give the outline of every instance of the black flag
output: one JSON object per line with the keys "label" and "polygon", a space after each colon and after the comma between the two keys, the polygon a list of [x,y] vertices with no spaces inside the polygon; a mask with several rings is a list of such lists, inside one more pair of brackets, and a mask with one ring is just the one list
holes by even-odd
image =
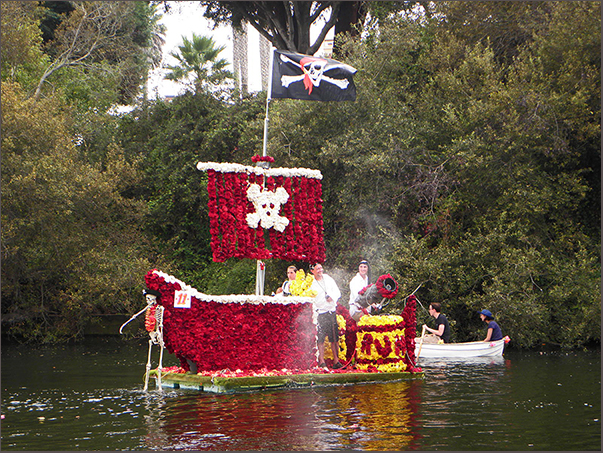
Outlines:
{"label": "black flag", "polygon": [[357,70],[350,66],[331,59],[275,50],[273,60],[271,98],[286,98],[306,100],[329,101],[354,101],[356,97],[356,90],[352,76]]}

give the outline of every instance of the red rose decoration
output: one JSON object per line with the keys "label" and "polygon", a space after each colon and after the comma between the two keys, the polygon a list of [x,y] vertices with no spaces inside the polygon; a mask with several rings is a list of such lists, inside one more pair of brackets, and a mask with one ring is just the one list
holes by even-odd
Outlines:
{"label": "red rose decoration", "polygon": [[181,289],[181,282],[169,282],[155,271],[150,271],[145,278],[148,289],[159,290],[162,294],[161,302],[165,309],[163,325],[164,341],[167,350],[177,356],[180,360],[182,368],[190,370],[189,361],[197,366],[198,371],[237,370],[258,370],[262,368],[277,369],[309,369],[315,361],[316,344],[311,302],[282,304],[278,303],[248,303],[205,301],[192,296],[191,308],[175,308],[173,303],[175,291]]}
{"label": "red rose decoration", "polygon": [[272,163],[275,161],[273,157],[269,156],[265,156],[255,155],[250,159],[255,163],[260,162],[268,162]]}
{"label": "red rose decoration", "polygon": [[[384,298],[391,299],[396,296],[398,291],[398,287],[397,283],[390,274],[384,274],[386,275],[381,275],[375,283],[378,289],[380,295]],[[390,286],[388,287],[384,285]]]}

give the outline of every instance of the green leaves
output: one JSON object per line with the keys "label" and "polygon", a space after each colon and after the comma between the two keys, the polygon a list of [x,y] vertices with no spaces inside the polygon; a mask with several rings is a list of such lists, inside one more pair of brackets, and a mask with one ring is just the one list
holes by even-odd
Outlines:
{"label": "green leaves", "polygon": [[91,164],[79,153],[69,133],[69,124],[56,101],[45,99],[36,104],[29,100],[13,85],[2,83],[3,130],[2,135],[2,262],[2,312],[11,320],[11,314],[24,321],[7,325],[6,331],[13,335],[22,335],[27,339],[61,336],[77,336],[87,316],[94,313],[131,312],[138,302],[141,281],[135,274],[142,275],[149,269],[148,245],[138,230],[147,209],[145,203],[123,196],[130,186],[140,184],[140,174],[132,164],[124,159],[122,148],[114,144],[110,146],[102,163]]}
{"label": "green leaves", "polygon": [[596,327],[584,334],[584,313],[596,314],[599,309],[594,297],[600,285],[595,279],[581,278],[581,296],[575,293],[566,277],[579,268],[587,275],[599,275],[600,182],[594,177],[600,165],[600,60],[599,56],[600,5],[577,2],[565,7],[560,3],[536,4],[440,2],[430,18],[394,17],[380,20],[378,30],[369,30],[364,39],[343,43],[346,62],[357,68],[358,101],[347,106],[278,104],[272,125],[271,150],[277,161],[296,164],[312,158],[323,173],[327,259],[349,270],[359,255],[395,271],[407,294],[421,284],[419,300],[444,302],[444,310],[455,323],[456,341],[478,339],[484,333],[476,311],[485,307],[497,312],[497,318],[516,346],[529,347],[546,340],[570,346],[600,340]]}
{"label": "green leaves", "polygon": [[232,77],[231,73],[224,68],[228,65],[228,61],[224,59],[218,59],[218,55],[225,49],[225,45],[216,47],[216,44],[211,37],[200,36],[193,33],[192,38],[190,40],[183,36],[183,45],[179,46],[177,52],[171,52],[171,56],[177,59],[181,63],[177,66],[166,66],[171,71],[164,77],[169,80],[180,81],[187,81],[192,72],[194,85],[198,90],[205,86],[210,87],[219,84]]}
{"label": "green leaves", "polygon": [[[328,264],[344,289],[360,257],[372,262],[373,276],[388,272],[397,279],[402,296],[416,290],[421,303],[442,302],[456,341],[483,339],[483,325],[475,312],[484,308],[492,310],[514,346],[529,347],[548,342],[574,347],[600,341],[600,4],[595,2],[438,2],[426,5],[426,16],[382,12],[359,39],[338,39],[337,47],[345,62],[359,69],[354,79],[359,93],[355,103],[328,103],[281,100],[271,103],[268,154],[275,158],[275,166],[319,168],[323,175],[324,220]],[[205,291],[220,293],[253,292],[255,269],[252,262],[211,263],[204,175],[194,169],[198,160],[247,163],[262,147],[265,95],[225,102],[202,88],[166,103],[159,101],[115,121],[87,107],[98,93],[105,93],[98,105],[116,97],[110,88],[118,82],[68,68],[61,73],[61,96],[72,104],[64,105],[57,99],[41,99],[36,109],[12,80],[32,88],[41,68],[28,55],[2,48],[2,167],[3,318],[33,320],[13,328],[48,333],[49,314],[58,313],[69,321],[59,326],[67,332],[71,323],[94,311],[124,311],[137,301],[136,287],[149,266],[160,267]],[[197,71],[202,81],[212,81],[212,65],[220,51],[210,40],[194,37],[182,46],[174,78]],[[3,37],[36,47],[33,17],[19,35],[3,27]],[[269,263],[267,293],[284,278],[284,263]],[[17,12],[2,4],[3,24]],[[121,44],[110,53],[117,58]]]}

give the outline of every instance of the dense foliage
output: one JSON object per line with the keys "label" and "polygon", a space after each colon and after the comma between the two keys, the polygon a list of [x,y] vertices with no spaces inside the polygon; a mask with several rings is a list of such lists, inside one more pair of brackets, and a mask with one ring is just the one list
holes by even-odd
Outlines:
{"label": "dense foliage", "polygon": [[[394,15],[361,40],[346,43],[346,62],[357,68],[358,101],[346,106],[286,103],[273,118],[272,151],[279,164],[297,165],[312,156],[324,174],[328,264],[352,269],[361,256],[370,259],[381,272],[394,271],[408,293],[421,284],[418,300],[443,302],[443,310],[455,324],[456,341],[482,337],[476,312],[484,307],[493,311],[516,345],[531,346],[541,342],[578,345],[600,338],[600,5],[588,2],[519,4],[508,2],[483,3],[479,8],[458,2],[438,3],[429,20],[418,21],[410,16]],[[509,36],[509,20],[517,31],[516,40]],[[473,15],[461,14],[469,7]]]}
{"label": "dense foliage", "polygon": [[[120,99],[132,99],[138,93],[152,63],[149,52],[153,45],[154,8],[145,3],[73,2],[61,14],[36,2],[2,2],[2,256],[2,310],[3,332],[26,339],[50,341],[79,335],[91,315],[130,312],[137,308],[141,292],[140,276],[151,266],[148,242],[140,228],[148,208],[144,200],[131,196],[142,182],[137,156],[125,157],[122,149],[110,136],[116,120],[106,113],[108,107]],[[49,31],[48,16],[56,19]]]}
{"label": "dense foliage", "polygon": [[[422,2],[423,8],[411,3],[374,2],[366,18],[364,33],[337,38],[338,58],[356,68],[357,101],[349,104],[279,100],[271,102],[268,151],[277,166],[317,168],[322,171],[327,272],[337,279],[346,304],[347,285],[361,257],[371,261],[373,278],[388,272],[399,282],[401,296],[417,291],[419,324],[434,322],[421,307],[438,301],[451,322],[454,341],[482,339],[484,327],[475,312],[487,307],[517,347],[532,347],[546,342],[571,347],[600,343],[600,3],[591,2]],[[36,103],[34,93],[45,70],[56,56],[44,42],[39,20],[45,17],[27,2],[2,2],[2,22],[19,19],[21,28],[2,28],[2,40],[20,44],[2,49],[2,313],[4,331],[32,339],[76,334],[84,319],[94,313],[132,313],[142,302],[140,295],[144,273],[155,266],[210,294],[254,293],[256,263],[250,260],[211,261],[205,175],[194,168],[198,161],[251,163],[251,156],[261,153],[266,94],[237,99],[230,91],[195,90],[168,102],[140,103],[133,112],[117,119],[103,112],[127,91],[122,79],[95,78],[94,71],[68,67]],[[284,279],[287,262],[270,262],[267,267],[266,292],[276,289]],[[133,2],[149,24],[144,55],[152,39],[153,9],[145,2]],[[400,313],[400,295],[388,307],[387,312]]]}

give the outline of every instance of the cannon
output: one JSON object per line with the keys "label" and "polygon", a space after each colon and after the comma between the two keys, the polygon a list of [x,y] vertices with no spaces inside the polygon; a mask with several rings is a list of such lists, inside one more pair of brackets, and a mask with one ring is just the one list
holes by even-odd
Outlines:
{"label": "cannon", "polygon": [[375,314],[383,308],[386,299],[392,299],[397,294],[398,288],[397,282],[388,274],[384,274],[378,278],[376,283],[369,285],[359,292],[355,302],[362,308],[367,309],[372,306],[376,308],[376,312],[373,308],[372,314]]}

